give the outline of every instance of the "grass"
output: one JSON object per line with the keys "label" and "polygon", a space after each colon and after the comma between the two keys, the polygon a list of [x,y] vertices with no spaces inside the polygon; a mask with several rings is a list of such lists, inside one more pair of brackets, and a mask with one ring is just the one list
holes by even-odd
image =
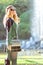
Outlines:
{"label": "grass", "polygon": [[[17,64],[41,64],[39,65],[43,64],[43,56],[19,56],[17,59]],[[0,54],[0,65],[4,65],[4,61],[6,57],[6,54]]]}
{"label": "grass", "polygon": [[21,59],[16,60],[19,62],[16,63],[21,64],[43,64],[43,57],[41,56],[24,56],[20,58],[22,59],[20,60]]}

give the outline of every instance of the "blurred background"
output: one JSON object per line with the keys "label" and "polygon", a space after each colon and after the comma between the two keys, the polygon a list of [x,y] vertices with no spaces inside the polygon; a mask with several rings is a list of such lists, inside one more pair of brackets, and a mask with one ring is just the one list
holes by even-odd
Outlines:
{"label": "blurred background", "polygon": [[[21,22],[20,20],[19,28],[18,31],[19,29],[19,38],[22,39],[28,39],[31,35],[31,29],[30,31],[31,25],[31,19],[32,15],[33,11],[32,13],[33,9],[33,0],[10,0],[12,1],[6,0],[1,0],[0,3],[0,40],[3,39],[7,38],[6,37],[4,28],[3,25],[2,21],[3,23],[3,18],[5,14],[5,8],[9,5],[14,5],[12,6],[16,7],[16,9],[17,13],[20,18]],[[14,33],[15,29],[12,33],[13,38],[15,38],[16,35]],[[14,24],[14,26],[15,26],[15,25]],[[13,26],[13,28],[14,28],[14,27]]]}
{"label": "blurred background", "polygon": [[[16,7],[16,9],[17,13],[20,18],[20,23],[18,29],[18,37],[21,41],[21,48],[26,49],[38,49],[43,48],[43,40],[39,40],[42,38],[43,38],[43,28],[42,30],[43,26],[43,21],[42,23],[43,19],[42,21],[43,14],[42,16],[43,13],[42,12],[43,10],[42,3],[43,5],[42,0],[38,1],[40,0],[10,0],[12,1],[8,0],[1,0],[0,3],[0,48],[3,43],[5,47],[6,32],[3,26],[3,18],[5,14],[5,8],[9,5],[14,5],[12,6]],[[13,24],[13,27],[11,31],[10,32],[9,34],[11,35],[9,35],[11,39],[14,39],[12,40],[16,39],[16,36],[14,28],[15,30],[16,28],[16,24]],[[42,8],[41,9],[41,7],[42,7]]]}
{"label": "blurred background", "polygon": [[7,48],[6,41],[6,32],[3,25],[3,18],[5,14],[5,10],[8,5],[14,5],[12,6],[16,7],[16,9],[17,13],[20,18],[20,22],[18,26],[18,31],[16,35],[15,31],[16,33],[16,25],[15,22],[10,30],[9,35],[9,39],[10,41],[18,39],[16,38],[18,33],[18,38],[20,42],[21,47],[21,51],[19,53],[18,51],[17,58],[17,64],[20,65],[20,64],[23,65],[32,65],[30,64],[35,65],[40,65],[38,64],[42,65],[43,63],[43,0],[0,0],[0,65],[4,65],[6,63],[4,62],[7,54],[6,52]]}

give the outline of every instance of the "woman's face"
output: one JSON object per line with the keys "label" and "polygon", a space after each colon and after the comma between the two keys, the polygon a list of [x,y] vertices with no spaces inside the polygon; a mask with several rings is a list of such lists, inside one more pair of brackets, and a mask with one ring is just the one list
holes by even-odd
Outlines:
{"label": "woman's face", "polygon": [[11,14],[16,15],[16,11],[12,9],[10,9]]}
{"label": "woman's face", "polygon": [[11,9],[8,9],[7,14],[11,17],[13,17],[15,15],[16,17],[16,13],[17,14],[15,10]]}

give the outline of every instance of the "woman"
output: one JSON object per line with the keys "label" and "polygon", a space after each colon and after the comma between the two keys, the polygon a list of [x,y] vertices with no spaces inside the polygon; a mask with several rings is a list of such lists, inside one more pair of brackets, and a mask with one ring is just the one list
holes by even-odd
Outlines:
{"label": "woman", "polygon": [[[13,23],[14,23],[18,24],[20,21],[19,17],[17,15],[16,8],[11,5],[10,5],[6,8],[6,12],[3,20],[4,29],[5,27],[6,31],[8,30],[9,33],[11,26],[12,28]],[[5,65],[10,65],[10,62],[8,58],[6,58],[8,59],[4,61],[8,63],[5,63]],[[8,39],[8,33],[7,33],[7,37],[6,37],[8,42],[11,42],[10,41],[10,39]],[[17,61],[16,57],[14,62],[13,60],[12,63],[16,65],[16,59]],[[8,55],[9,57],[9,52]],[[6,44],[8,45],[8,43]],[[8,41],[8,40],[9,40],[9,41]]]}
{"label": "woman", "polygon": [[16,8],[14,6],[10,5],[6,8],[6,12],[3,20],[3,24],[5,29],[9,29],[8,30],[9,33],[10,29],[14,22],[17,24],[21,21],[20,20],[18,16],[17,15]]}

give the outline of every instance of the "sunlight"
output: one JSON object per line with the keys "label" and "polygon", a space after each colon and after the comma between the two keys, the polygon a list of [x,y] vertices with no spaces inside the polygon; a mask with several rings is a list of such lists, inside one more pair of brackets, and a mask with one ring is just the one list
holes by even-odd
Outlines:
{"label": "sunlight", "polygon": [[[39,14],[39,28],[40,38],[43,38],[43,0],[35,0],[36,5],[35,3],[35,5]],[[37,13],[37,15],[38,15],[38,14]]]}
{"label": "sunlight", "polygon": [[38,11],[39,9],[39,28],[40,32],[39,30],[40,36],[40,38],[43,38],[43,0],[34,0],[36,1],[37,9]]}
{"label": "sunlight", "polygon": [[42,37],[43,39],[43,0],[34,0],[34,15],[33,19],[34,23],[33,22],[34,28],[33,26],[34,32],[33,30],[34,33],[33,34],[37,36],[38,34],[41,40]]}

